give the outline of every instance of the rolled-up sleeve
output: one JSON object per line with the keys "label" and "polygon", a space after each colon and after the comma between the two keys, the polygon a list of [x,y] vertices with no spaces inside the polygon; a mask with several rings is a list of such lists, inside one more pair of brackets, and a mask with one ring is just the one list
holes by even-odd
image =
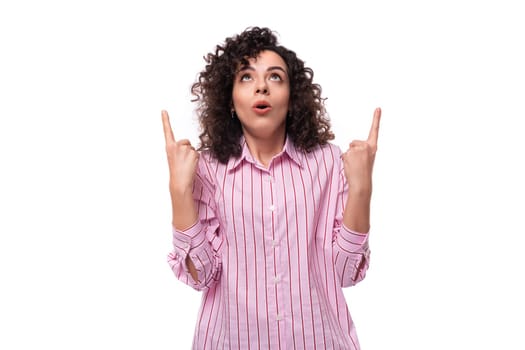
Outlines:
{"label": "rolled-up sleeve", "polygon": [[334,246],[335,261],[336,269],[340,278],[341,286],[346,287],[354,285],[364,279],[367,270],[369,266],[370,252],[368,241],[369,233],[360,233],[350,230],[343,223],[337,235]]}

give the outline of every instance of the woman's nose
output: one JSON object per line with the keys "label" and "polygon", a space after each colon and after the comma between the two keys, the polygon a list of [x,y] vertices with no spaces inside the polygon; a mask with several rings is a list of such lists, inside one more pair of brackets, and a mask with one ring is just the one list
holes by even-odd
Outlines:
{"label": "woman's nose", "polygon": [[256,94],[260,94],[267,95],[269,93],[267,85],[263,82],[264,83],[260,83],[256,88]]}

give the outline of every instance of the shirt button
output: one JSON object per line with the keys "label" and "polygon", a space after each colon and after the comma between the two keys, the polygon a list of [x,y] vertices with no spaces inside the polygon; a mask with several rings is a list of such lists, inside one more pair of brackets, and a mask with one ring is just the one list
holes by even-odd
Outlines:
{"label": "shirt button", "polygon": [[273,210],[274,212],[276,208],[275,205],[273,205],[273,204],[269,206],[269,210],[273,212]]}
{"label": "shirt button", "polygon": [[276,317],[276,318],[278,321],[282,321],[284,318],[284,316],[280,314],[279,313]]}
{"label": "shirt button", "polygon": [[276,284],[280,282],[280,277],[279,276],[275,276],[274,279],[274,283]]}
{"label": "shirt button", "polygon": [[277,247],[279,244],[280,243],[276,240],[272,240],[271,243],[272,247]]}

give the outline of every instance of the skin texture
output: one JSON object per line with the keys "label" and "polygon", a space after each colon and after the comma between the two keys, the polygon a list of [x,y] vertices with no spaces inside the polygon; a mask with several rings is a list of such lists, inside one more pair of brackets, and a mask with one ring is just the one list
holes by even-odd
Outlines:
{"label": "skin texture", "polygon": [[[276,53],[272,51],[262,51],[258,57],[249,60],[248,65],[241,66],[235,77],[232,94],[234,109],[241,124],[244,137],[253,156],[263,165],[267,166],[272,157],[281,151],[284,145],[286,130],[286,117],[288,109],[290,90],[286,65],[283,59]],[[256,107],[261,105],[265,106],[264,110]]]}
{"label": "skin texture", "polygon": [[372,179],[373,169],[377,147],[380,121],[381,119],[381,109],[377,107],[374,112],[372,124],[367,140],[355,140],[350,143],[347,151],[342,155],[345,175],[349,185],[349,192],[343,216],[343,221],[346,226],[351,229],[358,232],[368,232],[370,228],[370,206],[372,191]]}

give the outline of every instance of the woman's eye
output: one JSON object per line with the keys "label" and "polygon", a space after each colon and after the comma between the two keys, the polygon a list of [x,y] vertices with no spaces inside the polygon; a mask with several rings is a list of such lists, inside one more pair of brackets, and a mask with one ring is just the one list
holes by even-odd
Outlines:
{"label": "woman's eye", "polygon": [[245,74],[240,77],[240,81],[248,81],[252,78],[251,77],[249,74]]}
{"label": "woman's eye", "polygon": [[280,75],[276,73],[274,73],[270,75],[270,80],[277,81],[278,81],[282,80]]}

